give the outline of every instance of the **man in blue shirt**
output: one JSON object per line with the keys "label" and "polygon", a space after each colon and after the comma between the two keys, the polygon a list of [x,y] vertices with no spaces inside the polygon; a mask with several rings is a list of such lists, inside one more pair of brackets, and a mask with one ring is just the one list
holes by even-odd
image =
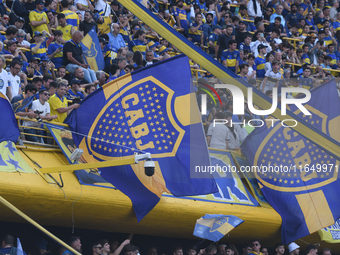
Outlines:
{"label": "man in blue shirt", "polygon": [[291,8],[291,12],[287,14],[286,19],[288,28],[291,28],[294,24],[298,24],[300,19],[303,18],[301,14],[297,12],[297,7],[299,7],[295,4],[292,4]]}
{"label": "man in blue shirt", "polygon": [[109,39],[109,43],[114,47],[117,49],[121,48],[122,47],[126,47],[126,45],[122,35],[119,33],[120,29],[118,24],[116,23],[112,23],[111,27],[111,31],[112,32],[108,33]]}
{"label": "man in blue shirt", "polygon": [[270,23],[274,23],[275,22],[275,18],[277,17],[281,17],[281,23],[284,28],[285,26],[285,20],[283,16],[282,17],[283,6],[281,5],[277,5],[276,9],[276,13],[272,14],[270,17]]}
{"label": "man in blue shirt", "polygon": [[81,80],[77,78],[73,78],[70,83],[71,87],[68,92],[67,91],[66,98],[69,100],[73,100],[74,98],[78,98],[83,99],[86,95],[85,91],[81,88],[80,83],[81,85],[82,80]]}

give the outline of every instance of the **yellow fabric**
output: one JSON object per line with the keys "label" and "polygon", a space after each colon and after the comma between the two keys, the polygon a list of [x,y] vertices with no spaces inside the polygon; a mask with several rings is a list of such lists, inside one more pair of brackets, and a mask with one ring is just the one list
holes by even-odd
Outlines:
{"label": "yellow fabric", "polygon": [[67,25],[64,27],[59,26],[58,25],[57,30],[59,30],[63,32],[63,38],[66,42],[67,41],[72,39],[71,31],[72,27],[72,25]]}
{"label": "yellow fabric", "polygon": [[100,35],[102,34],[106,34],[110,32],[110,26],[112,22],[111,22],[110,18],[106,16],[107,17],[103,17],[104,22],[102,24],[98,24],[98,29],[100,29]]}
{"label": "yellow fabric", "polygon": [[63,123],[67,116],[67,112],[63,113],[60,113],[56,110],[60,108],[68,107],[68,105],[66,97],[63,98],[63,102],[61,102],[60,98],[54,94],[53,97],[52,95],[48,101],[48,102],[50,105],[50,113],[53,117],[53,115],[58,115],[58,117],[51,121]]}
{"label": "yellow fabric", "polygon": [[33,21],[42,21],[44,18],[47,22],[48,23],[46,24],[42,24],[38,26],[33,26],[31,25],[33,32],[37,31],[41,32],[45,30],[47,32],[49,31],[48,28],[47,24],[48,24],[49,24],[49,20],[45,12],[39,13],[35,11],[31,11],[29,15],[29,18],[30,22]]}

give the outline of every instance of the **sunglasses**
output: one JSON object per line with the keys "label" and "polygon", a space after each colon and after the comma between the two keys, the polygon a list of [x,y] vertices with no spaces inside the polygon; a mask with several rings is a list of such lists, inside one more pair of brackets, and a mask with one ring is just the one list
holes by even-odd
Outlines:
{"label": "sunglasses", "polygon": [[9,20],[9,18],[7,17],[2,18],[5,20]]}
{"label": "sunglasses", "polygon": [[18,35],[16,36],[19,38],[24,38],[24,36]]}
{"label": "sunglasses", "polygon": [[45,96],[50,96],[50,94],[48,93],[44,93]]}

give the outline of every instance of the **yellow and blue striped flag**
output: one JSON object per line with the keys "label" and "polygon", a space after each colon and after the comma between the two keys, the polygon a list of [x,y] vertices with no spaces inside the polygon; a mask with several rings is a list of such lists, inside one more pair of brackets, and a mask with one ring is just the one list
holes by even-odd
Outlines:
{"label": "yellow and blue striped flag", "polygon": [[210,240],[216,242],[222,238],[228,233],[245,221],[237,217],[232,215],[212,214],[207,214],[196,221],[196,223],[193,235],[201,238]]}
{"label": "yellow and blue striped flag", "polygon": [[93,71],[103,70],[105,66],[104,58],[102,52],[97,34],[94,28],[92,28],[86,35],[82,40],[81,43],[83,53],[85,61],[90,67]]}

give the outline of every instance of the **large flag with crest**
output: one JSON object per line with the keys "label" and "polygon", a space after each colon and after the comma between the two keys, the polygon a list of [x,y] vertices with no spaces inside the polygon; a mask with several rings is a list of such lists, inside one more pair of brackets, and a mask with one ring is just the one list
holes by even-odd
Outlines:
{"label": "large flag with crest", "polygon": [[217,192],[217,187],[215,181],[209,173],[195,172],[195,166],[210,166],[209,155],[191,80],[190,68],[187,56],[181,55],[121,77],[105,85],[86,98],[78,109],[72,112],[65,122],[71,127],[75,144],[85,151],[83,155],[87,162],[93,162],[120,159],[139,153],[150,152],[156,165],[155,174],[151,177],[147,177],[144,172],[143,161],[136,165],[105,168],[101,168],[101,175],[128,196],[131,200],[138,220],[142,219],[158,202],[163,192],[171,193],[176,196],[199,195]]}
{"label": "large flag with crest", "polygon": [[[242,150],[249,160],[250,165],[258,166],[259,170],[255,174],[260,187],[267,200],[282,217],[282,229],[281,233],[282,241],[286,244],[308,235],[332,224],[340,217],[340,182],[338,178],[339,160],[306,137],[297,133],[289,127],[283,127],[279,121],[273,126],[265,126],[255,129],[246,139],[242,146]],[[292,104],[290,108],[291,111],[311,124],[326,136],[330,136],[339,141],[339,133],[336,131],[340,124],[340,103],[334,79],[326,84],[311,91],[311,100],[305,106],[313,115],[306,116]]]}

